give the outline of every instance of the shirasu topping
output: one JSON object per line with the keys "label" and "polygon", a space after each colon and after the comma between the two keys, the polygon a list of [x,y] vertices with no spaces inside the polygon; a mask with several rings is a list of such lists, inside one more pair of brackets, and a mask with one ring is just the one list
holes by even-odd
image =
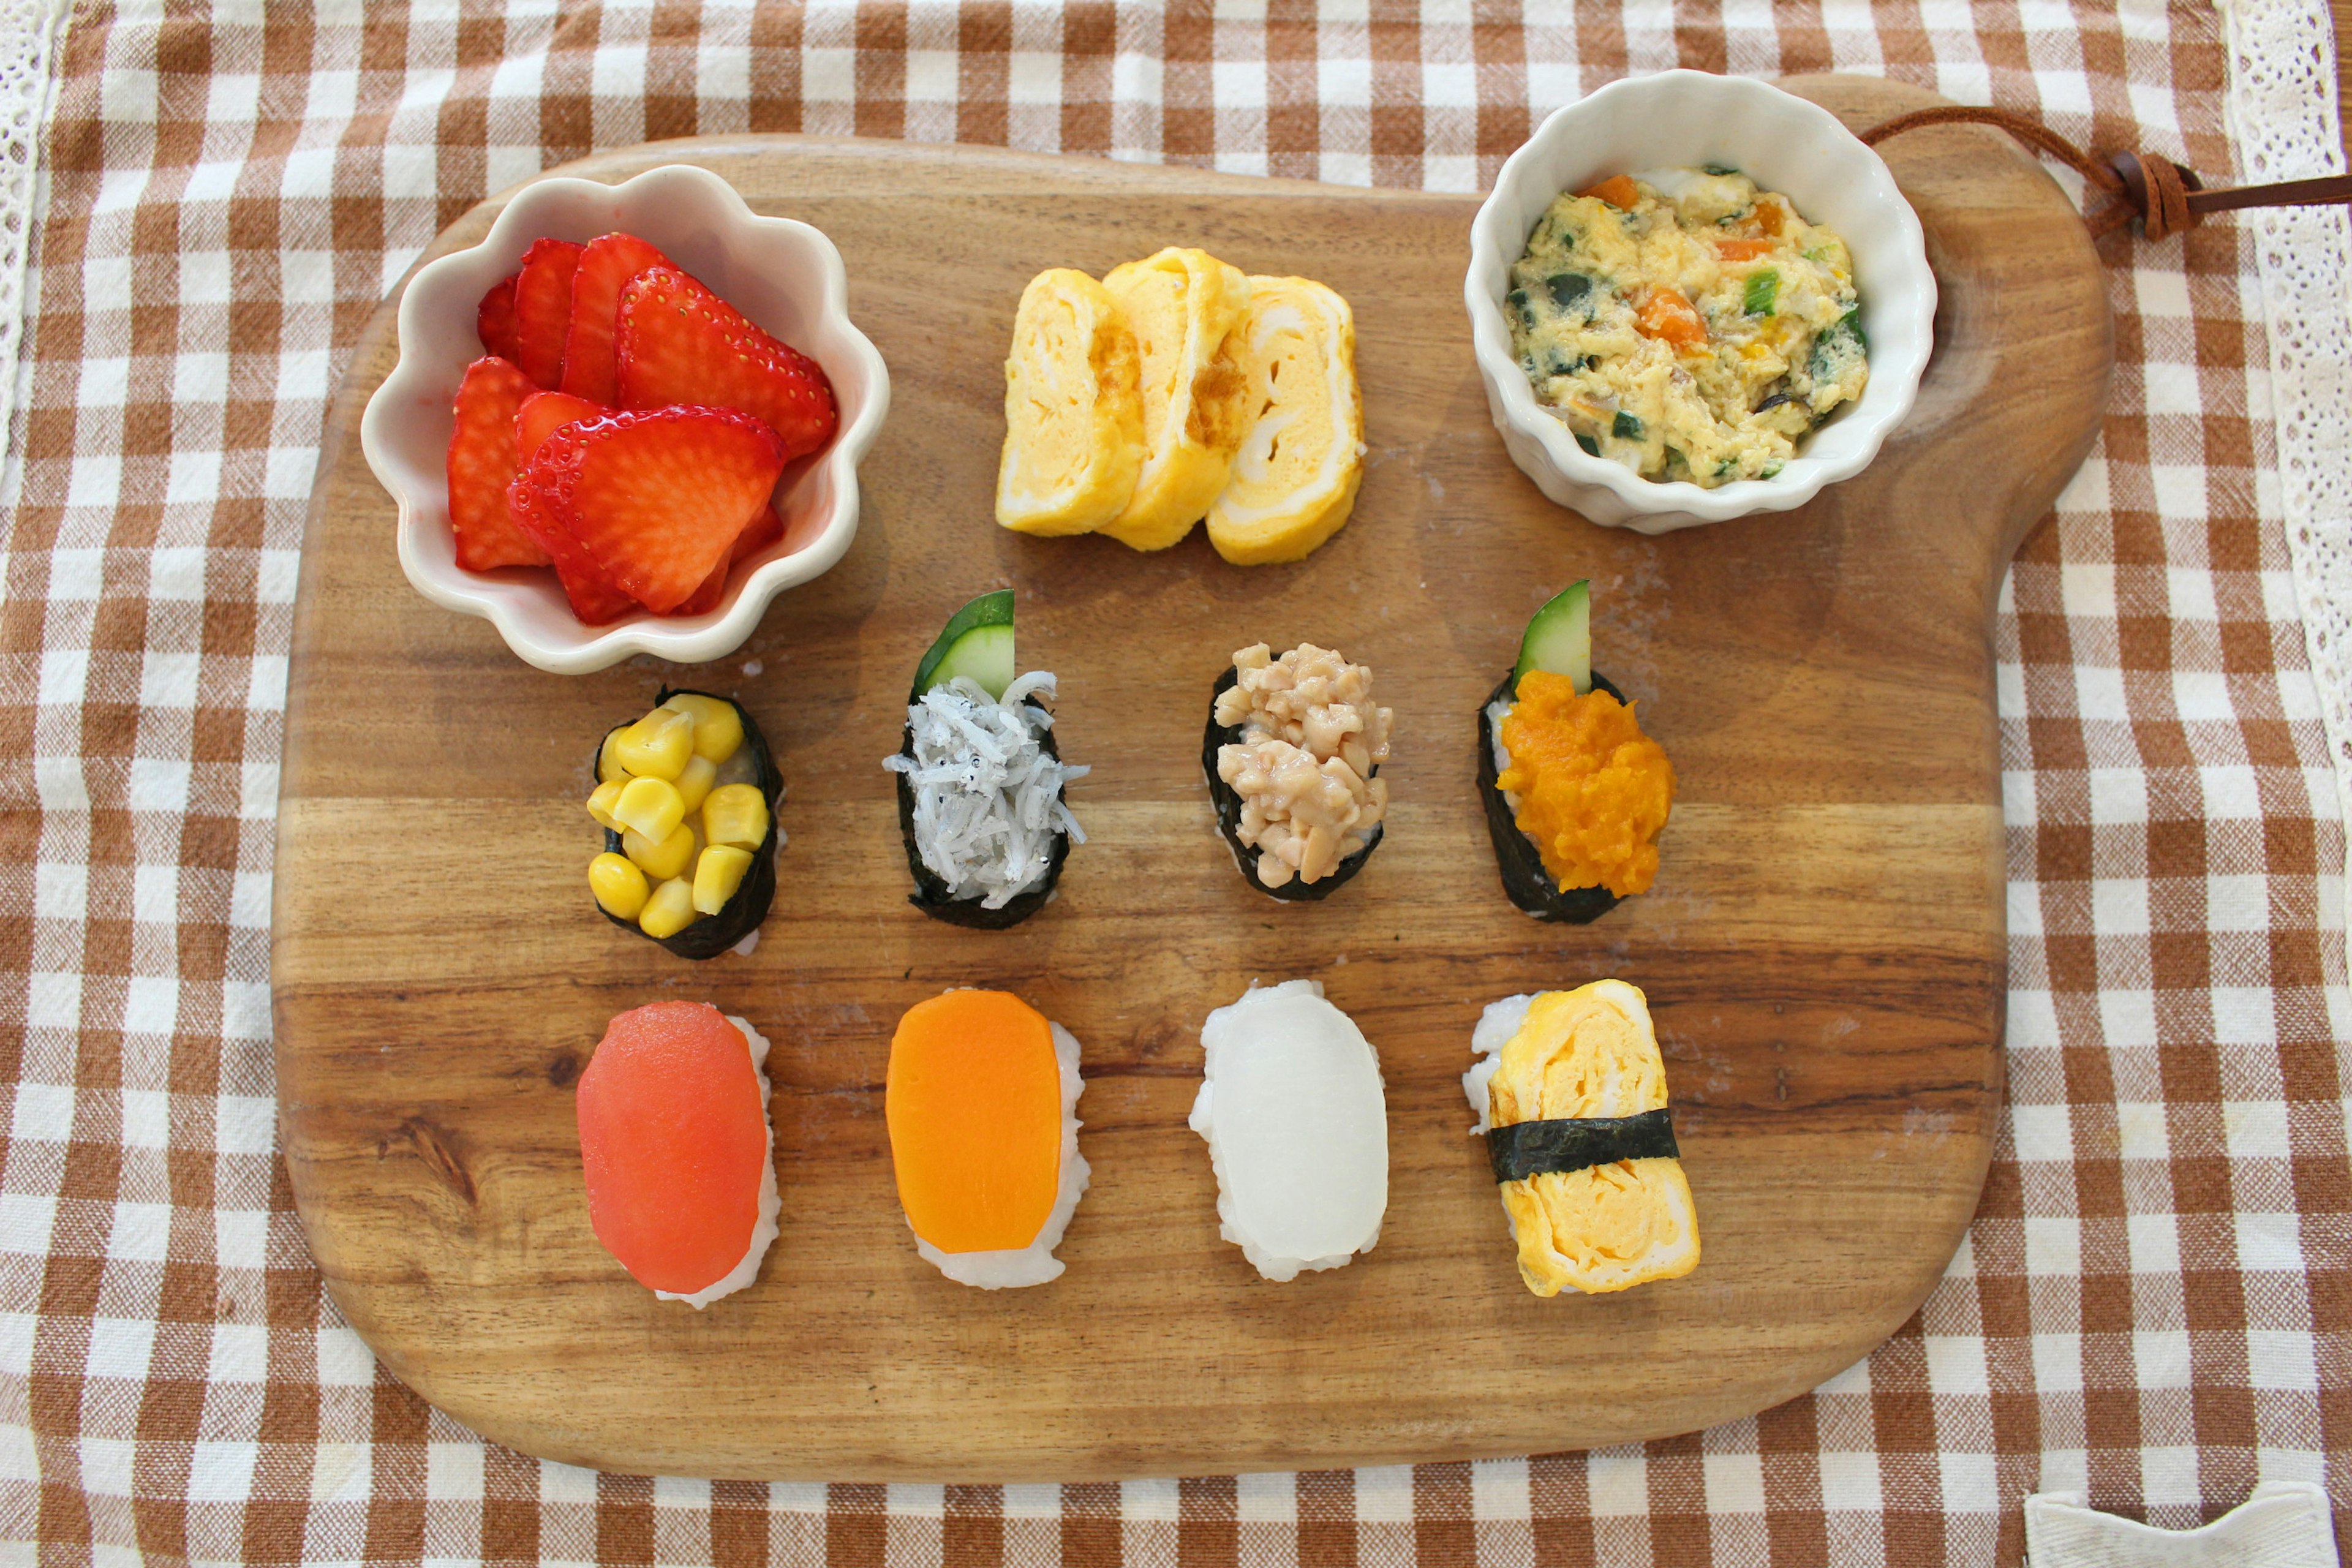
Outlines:
{"label": "shirasu topping", "polygon": [[1076,844],[1086,837],[1063,798],[1066,783],[1085,775],[1089,768],[1065,764],[1044,750],[1043,736],[1054,721],[1050,712],[1025,700],[1033,692],[1050,699],[1055,692],[1055,676],[1037,670],[1013,679],[999,701],[973,680],[961,677],[927,692],[907,710],[912,757],[901,752],[884,759],[885,769],[907,775],[914,795],[913,820],[917,848],[925,866],[946,884],[951,900],[978,898],[985,909],[999,909],[1045,877],[1055,837],[1066,831]]}

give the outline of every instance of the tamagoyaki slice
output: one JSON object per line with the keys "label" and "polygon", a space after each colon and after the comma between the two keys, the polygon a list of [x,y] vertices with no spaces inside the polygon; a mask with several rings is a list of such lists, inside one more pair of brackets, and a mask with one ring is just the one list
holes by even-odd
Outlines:
{"label": "tamagoyaki slice", "polygon": [[996,518],[1003,527],[1040,536],[1092,532],[1122,512],[1133,493],[1142,459],[1143,424],[1136,342],[1123,314],[1103,285],[1081,271],[1054,268],[1033,278],[1021,298],[1006,367],[1006,435],[1000,463]]}
{"label": "tamagoyaki slice", "polygon": [[1132,499],[1099,530],[1139,550],[1161,550],[1180,542],[1224,489],[1235,449],[1246,430],[1244,383],[1228,347],[1229,335],[1248,302],[1249,282],[1244,273],[1202,250],[1171,247],[1148,258],[1117,267],[1102,280],[1133,331],[1140,357],[1143,455]]}
{"label": "tamagoyaki slice", "polygon": [[1348,521],[1361,481],[1364,446],[1362,404],[1354,367],[1356,335],[1351,309],[1343,297],[1321,283],[1300,278],[1253,276],[1248,305],[1233,331],[1225,352],[1239,367],[1244,388],[1244,413],[1246,425],[1225,486],[1207,511],[1206,527],[1212,544],[1223,558],[1238,565],[1299,561],[1321,545]]}

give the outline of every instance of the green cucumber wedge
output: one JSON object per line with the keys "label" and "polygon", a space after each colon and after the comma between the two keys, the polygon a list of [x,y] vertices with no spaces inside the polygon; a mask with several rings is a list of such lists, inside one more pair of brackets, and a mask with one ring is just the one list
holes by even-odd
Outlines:
{"label": "green cucumber wedge", "polygon": [[1524,634],[1513,679],[1514,686],[1530,671],[1538,669],[1570,678],[1580,695],[1591,690],[1589,580],[1580,580],[1549,600],[1532,616]]}
{"label": "green cucumber wedge", "polygon": [[915,698],[961,677],[974,680],[994,699],[1000,699],[1014,677],[1014,594],[1010,588],[980,595],[952,616],[918,666],[912,689]]}

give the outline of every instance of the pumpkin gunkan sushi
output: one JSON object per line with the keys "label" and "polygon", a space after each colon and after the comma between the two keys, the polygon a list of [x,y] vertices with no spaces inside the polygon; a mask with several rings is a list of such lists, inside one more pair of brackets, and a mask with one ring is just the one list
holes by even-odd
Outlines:
{"label": "pumpkin gunkan sushi", "polygon": [[774,858],[782,839],[774,815],[784,787],[759,727],[740,704],[709,693],[663,689],[653,710],[606,733],[593,763],[598,782],[584,805],[605,833],[604,848],[587,868],[591,895],[608,921],[658,942],[677,957],[709,959],[751,940],[772,906],[775,890]]}
{"label": "pumpkin gunkan sushi", "polygon": [[1517,662],[1483,705],[1477,723],[1479,787],[1505,891],[1516,907],[1538,919],[1585,924],[1652,885],[1659,867],[1657,839],[1669,816],[1676,784],[1673,766],[1657,742],[1642,732],[1633,701],[1591,668],[1590,583],[1580,581],[1546,603],[1528,623]]}
{"label": "pumpkin gunkan sushi", "polygon": [[1220,1231],[1265,1279],[1286,1282],[1302,1271],[1339,1268],[1377,1244],[1385,1211],[1389,1167],[1384,1091],[1377,1053],[1349,1016],[1324,997],[1321,983],[1301,979],[1248,991],[1239,1001],[1211,1012],[1202,1029],[1204,1075],[1187,1124],[1208,1143],[1218,1188]]}
{"label": "pumpkin gunkan sushi", "polygon": [[1383,836],[1389,787],[1377,773],[1390,755],[1393,710],[1373,705],[1370,668],[1309,642],[1276,657],[1264,642],[1238,651],[1214,685],[1202,761],[1221,830],[1244,877],[1257,889],[1281,900],[1315,900],[1327,897],[1360,870]]}
{"label": "pumpkin gunkan sushi", "polygon": [[641,1006],[614,1018],[576,1088],[576,1111],[591,1224],[599,1240],[635,1279],[663,1299],[682,1300],[698,1309],[753,1282],[765,1251],[777,1236],[780,1207],[764,1065],[770,1043],[745,1020],[700,1003],[664,1002]]}
{"label": "pumpkin gunkan sushi", "polygon": [[1008,992],[957,988],[919,1004],[903,1016],[894,1035],[886,1079],[886,1116],[898,1192],[919,1256],[960,1284],[988,1289],[1040,1285],[1059,1277],[1066,1266],[1053,1255],[1089,1181],[1089,1166],[1077,1148],[1080,1047],[1075,1037]]}
{"label": "pumpkin gunkan sushi", "polygon": [[908,900],[934,919],[978,929],[1004,929],[1025,919],[1048,901],[1072,844],[1086,838],[1065,798],[1066,785],[1090,770],[1063,763],[1052,731],[1055,717],[1039,699],[1055,695],[1055,677],[1039,670],[1014,678],[1013,593],[1002,590],[977,597],[952,616],[916,669],[900,751],[882,763],[895,775],[902,835],[917,889]]}
{"label": "pumpkin gunkan sushi", "polygon": [[1480,1059],[1464,1075],[1464,1086],[1488,1146],[1489,1163],[1516,1241],[1520,1275],[1531,1293],[1549,1298],[1565,1288],[1597,1295],[1689,1273],[1699,1262],[1700,1247],[1693,1202],[1672,1128],[1664,1067],[1644,994],[1625,982],[1607,978],[1571,991],[1516,995],[1487,1006],[1473,1037]]}

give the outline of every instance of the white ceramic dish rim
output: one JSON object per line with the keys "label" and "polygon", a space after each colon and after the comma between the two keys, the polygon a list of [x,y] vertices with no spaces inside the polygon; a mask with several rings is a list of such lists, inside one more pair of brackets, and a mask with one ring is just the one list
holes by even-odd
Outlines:
{"label": "white ceramic dish rim", "polygon": [[[1536,441],[1560,478],[1576,487],[1605,489],[1631,514],[1623,525],[1640,528],[1642,517],[1681,513],[1699,524],[1800,507],[1828,485],[1854,476],[1867,467],[1913,405],[1932,347],[1937,289],[1926,254],[1924,229],[1883,159],[1822,106],[1755,79],[1679,69],[1620,79],[1554,111],[1507,161],[1475,218],[1465,293],[1478,369],[1515,429]],[[1871,379],[1864,397],[1811,437],[1773,480],[1738,480],[1710,489],[1688,481],[1646,480],[1619,463],[1584,452],[1562,421],[1541,408],[1512,351],[1502,296],[1531,227],[1510,224],[1507,210],[1559,142],[1570,139],[1580,126],[1609,116],[1650,116],[1661,102],[1690,91],[1727,95],[1829,136],[1853,165],[1853,177],[1894,231],[1902,261],[1916,273],[1891,289],[1875,279],[1864,290],[1866,309],[1881,321],[1872,335]],[[1769,148],[1744,158],[1739,165],[1768,188],[1775,188]],[[1835,432],[1838,449],[1822,453],[1822,437]],[[1898,342],[1916,346],[1907,354],[1891,352]],[[1902,329],[1898,334],[1883,330],[1890,320]]]}
{"label": "white ceramic dish rim", "polygon": [[[588,674],[642,652],[681,664],[722,658],[748,640],[777,594],[829,571],[853,542],[861,512],[857,467],[877,437],[889,407],[889,375],[880,353],[847,316],[845,268],[836,247],[822,231],[799,220],[757,216],[725,179],[696,164],[658,165],[616,185],[563,175],[536,180],[514,191],[480,243],[426,263],[408,281],[398,309],[399,361],[371,397],[362,418],[362,448],[371,468],[398,505],[398,558],[412,586],[437,605],[488,620],[517,656],[539,668],[560,674]],[[448,366],[428,350],[427,312],[461,310],[468,331],[479,295],[514,269],[530,244],[548,232],[542,209],[554,203],[580,203],[611,213],[658,196],[679,200],[684,210],[710,222],[730,252],[764,240],[794,247],[815,273],[815,296],[802,302],[810,322],[794,345],[824,366],[836,391],[843,420],[833,444],[793,478],[792,489],[829,488],[834,504],[818,529],[794,550],[758,563],[708,616],[668,620],[645,617],[551,637],[528,624],[526,607],[552,584],[465,571],[428,552],[427,532],[446,533],[446,452],[404,452],[404,415],[421,399],[452,397],[467,359]]]}

